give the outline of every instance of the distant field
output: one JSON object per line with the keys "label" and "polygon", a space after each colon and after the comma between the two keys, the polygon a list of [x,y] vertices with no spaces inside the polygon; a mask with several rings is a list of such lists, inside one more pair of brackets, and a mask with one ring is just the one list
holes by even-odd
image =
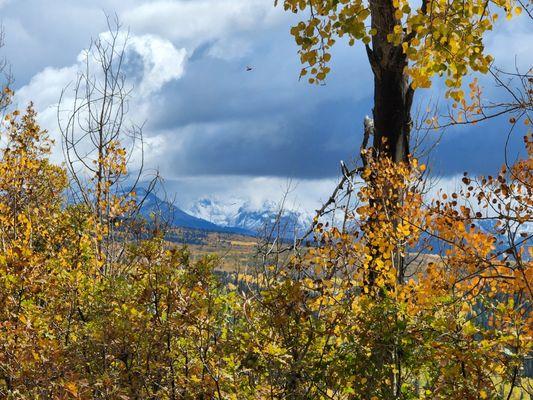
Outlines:
{"label": "distant field", "polygon": [[[192,253],[193,258],[198,258],[207,255],[217,255],[221,261],[219,269],[228,272],[233,272],[254,265],[255,257],[257,253],[257,249],[258,239],[254,237],[230,233],[218,232],[212,232],[183,228],[178,228],[173,230],[172,234],[173,242],[178,243],[186,244]],[[423,271],[429,262],[439,262],[440,258],[434,255],[424,254],[416,255],[412,254],[408,261],[406,277],[408,279]]]}
{"label": "distant field", "polygon": [[173,242],[186,244],[192,253],[193,258],[197,258],[207,255],[217,255],[220,259],[220,264],[219,269],[224,271],[231,272],[245,268],[253,264],[255,253],[256,255],[257,239],[249,236],[235,234],[218,232],[211,232],[180,228],[173,230],[171,237]]}

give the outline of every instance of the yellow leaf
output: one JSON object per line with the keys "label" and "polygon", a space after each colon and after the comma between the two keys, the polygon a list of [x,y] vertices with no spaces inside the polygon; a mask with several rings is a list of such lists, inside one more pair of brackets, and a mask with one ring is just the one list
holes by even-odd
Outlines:
{"label": "yellow leaf", "polygon": [[69,382],[65,384],[65,387],[68,392],[74,396],[78,397],[78,390],[76,384],[72,382]]}

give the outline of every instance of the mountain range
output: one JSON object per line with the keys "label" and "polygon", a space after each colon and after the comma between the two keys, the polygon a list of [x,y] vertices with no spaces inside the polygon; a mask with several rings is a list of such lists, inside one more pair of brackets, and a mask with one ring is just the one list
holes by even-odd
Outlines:
{"label": "mountain range", "polygon": [[311,218],[304,213],[288,209],[281,210],[277,203],[271,201],[267,201],[255,207],[247,200],[238,198],[222,200],[216,199],[202,198],[193,204],[187,211],[192,215],[210,221],[220,226],[227,227],[236,227],[260,234],[263,234],[271,232],[273,236],[282,236],[286,238],[291,238],[304,232],[311,222]]}
{"label": "mountain range", "polygon": [[[250,201],[238,198],[228,199],[218,199],[202,198],[192,204],[184,210],[175,205],[172,201],[164,200],[153,193],[147,193],[142,189],[137,191],[138,199],[145,198],[141,208],[141,215],[147,218],[156,215],[175,228],[185,228],[211,232],[227,233],[251,236],[261,236],[280,237],[291,240],[302,235],[311,225],[312,215],[289,209],[280,213],[278,204],[271,202],[265,202],[259,205],[252,205]],[[497,252],[508,248],[507,238],[498,234],[493,220],[482,220],[475,223],[481,231],[493,234],[497,239],[495,245]],[[446,244],[431,237],[427,237],[415,248],[424,252],[433,252],[442,247],[446,247]],[[522,226],[519,233],[523,232],[530,235],[533,230],[533,223]],[[430,249],[425,248],[425,245],[431,245]]]}
{"label": "mountain range", "polygon": [[144,199],[140,212],[142,216],[149,218],[155,215],[167,222],[173,227],[195,229],[216,232],[222,232],[254,236],[269,234],[273,236],[281,236],[285,238],[291,238],[305,231],[310,224],[311,218],[303,213],[292,210],[284,210],[281,214],[277,204],[273,202],[266,202],[258,207],[254,207],[244,199],[233,199],[224,201],[206,198],[201,199],[191,205],[186,211],[178,207],[171,201],[165,200],[154,193],[147,193],[141,188],[137,193],[137,199]]}

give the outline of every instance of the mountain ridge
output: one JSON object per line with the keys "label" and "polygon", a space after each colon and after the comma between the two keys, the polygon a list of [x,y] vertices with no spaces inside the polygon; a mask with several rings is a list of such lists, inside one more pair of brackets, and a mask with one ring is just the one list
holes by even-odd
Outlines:
{"label": "mountain ridge", "polygon": [[161,218],[175,228],[185,228],[203,230],[212,232],[229,233],[233,233],[251,236],[256,235],[253,231],[231,226],[222,226],[197,216],[191,214],[178,207],[172,202],[162,199],[156,194],[152,192],[147,192],[144,188],[137,190],[137,199],[144,199],[140,208],[140,215],[147,219],[151,218],[155,215]]}
{"label": "mountain ridge", "polygon": [[145,218],[150,219],[155,214],[175,228],[181,228],[198,229],[213,232],[232,233],[250,236],[270,235],[291,238],[304,232],[310,224],[310,218],[303,213],[292,210],[284,210],[280,212],[279,206],[273,202],[263,202],[259,207],[251,205],[249,201],[242,199],[231,199],[224,201],[204,197],[193,203],[190,207],[182,209],[170,201],[161,199],[157,193],[152,192],[148,193],[145,189],[138,189],[137,194],[137,199],[144,200],[141,205],[140,214]]}

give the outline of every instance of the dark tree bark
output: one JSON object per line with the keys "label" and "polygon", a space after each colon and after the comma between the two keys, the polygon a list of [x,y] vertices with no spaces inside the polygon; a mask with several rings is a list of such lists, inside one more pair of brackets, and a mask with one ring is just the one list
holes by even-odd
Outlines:
{"label": "dark tree bark", "polygon": [[373,110],[374,124],[374,138],[373,147],[378,154],[388,156],[395,162],[407,161],[409,153],[409,145],[411,125],[411,108],[414,91],[410,86],[405,70],[407,63],[407,58],[402,49],[401,45],[394,45],[387,40],[387,34],[393,33],[395,25],[400,25],[400,21],[396,20],[394,15],[395,9],[391,0],[371,0],[370,3],[372,28],[377,32],[372,39],[372,49],[367,45],[367,53],[374,76],[374,106]]}
{"label": "dark tree bark", "polygon": [[[407,65],[407,57],[404,53],[401,45],[396,45],[388,41],[387,35],[394,33],[394,27],[402,23],[395,18],[395,8],[390,0],[369,0],[371,15],[371,24],[376,33],[372,38],[372,48],[366,46],[367,53],[374,77],[374,106],[373,111],[374,129],[373,152],[379,157],[387,157],[395,163],[407,162],[410,153],[411,109],[414,91],[405,72]],[[382,362],[381,367],[388,365],[395,364],[398,372],[390,371],[390,378],[391,384],[386,398],[396,399],[400,398],[402,360],[399,356],[400,349],[396,340],[388,340],[380,345],[386,351],[378,350],[374,356]],[[405,265],[402,249],[398,246],[393,257],[397,270],[397,280],[401,285],[404,281]],[[374,287],[377,276],[377,265],[372,265],[369,271],[368,283],[370,287]],[[370,254],[380,255],[380,249],[370,246]],[[402,203],[402,195],[398,192],[396,201]]]}
{"label": "dark tree bark", "polygon": [[[408,61],[401,45],[396,45],[387,39],[388,34],[392,34],[396,25],[401,26],[401,22],[395,18],[395,8],[391,0],[370,0],[371,24],[376,33],[372,38],[372,49],[368,44],[366,48],[368,57],[374,76],[374,105],[373,109],[374,129],[373,150],[375,155],[391,159],[394,163],[407,162],[410,152],[411,110],[414,92],[405,71]],[[403,283],[405,264],[399,248],[394,258],[398,269],[398,282]],[[369,283],[373,287],[377,272],[370,270]],[[422,7],[424,13],[427,4],[424,0]],[[401,202],[400,194],[397,200]]]}

